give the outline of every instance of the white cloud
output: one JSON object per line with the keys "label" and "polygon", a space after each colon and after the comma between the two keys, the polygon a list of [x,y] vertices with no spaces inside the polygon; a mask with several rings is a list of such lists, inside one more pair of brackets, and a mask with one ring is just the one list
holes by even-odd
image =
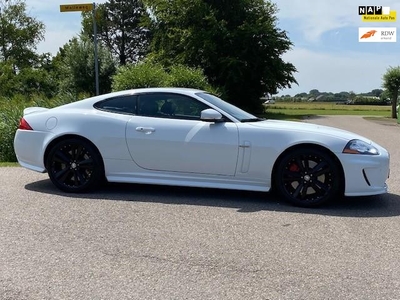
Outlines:
{"label": "white cloud", "polygon": [[[279,11],[278,16],[281,28],[289,31],[295,28],[296,32],[295,38],[296,42],[295,48],[284,55],[284,60],[293,63],[299,72],[294,74],[300,86],[295,85],[290,89],[283,90],[278,94],[295,94],[303,92],[308,92],[312,89],[329,92],[351,91],[360,92],[367,92],[376,88],[381,88],[382,76],[390,65],[399,65],[400,61],[397,55],[388,55],[372,53],[354,52],[345,49],[351,46],[357,48],[347,30],[342,34],[341,27],[355,28],[372,25],[362,22],[358,12],[358,5],[379,5],[388,6],[400,14],[400,2],[396,0],[386,0],[382,2],[376,1],[372,3],[367,1],[341,0],[330,1],[326,0],[276,0]],[[331,32],[329,45],[322,44],[320,37],[326,32]],[[314,50],[317,44],[319,49],[324,49],[323,52]],[[374,25],[382,26],[382,23],[374,23]],[[281,25],[291,25],[289,29]]]}
{"label": "white cloud", "polygon": [[280,91],[279,95],[288,94],[293,95],[303,92],[308,92],[312,89],[317,89],[322,92],[330,92],[353,91],[357,93],[368,92],[376,88],[381,88],[382,82],[382,76],[390,65],[398,65],[400,62],[398,55],[380,55],[367,53],[347,52],[345,57],[342,53],[320,53],[303,48],[296,48],[289,52],[283,57],[285,61],[289,61],[295,65],[299,73],[294,74],[300,86],[293,85],[291,89],[287,89]]}

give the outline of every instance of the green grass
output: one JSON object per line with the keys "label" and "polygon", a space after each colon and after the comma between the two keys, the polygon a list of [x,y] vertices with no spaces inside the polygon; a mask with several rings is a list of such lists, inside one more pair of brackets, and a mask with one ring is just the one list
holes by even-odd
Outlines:
{"label": "green grass", "polygon": [[16,162],[0,162],[0,167],[19,167],[20,165]]}
{"label": "green grass", "polygon": [[262,117],[273,119],[288,120],[286,119],[295,120],[301,120],[308,116],[325,115],[352,115],[369,116],[390,118],[391,112],[391,106],[365,105],[337,105],[333,103],[317,103],[313,102],[311,103],[279,103],[272,105],[265,106],[266,108],[264,115]]}

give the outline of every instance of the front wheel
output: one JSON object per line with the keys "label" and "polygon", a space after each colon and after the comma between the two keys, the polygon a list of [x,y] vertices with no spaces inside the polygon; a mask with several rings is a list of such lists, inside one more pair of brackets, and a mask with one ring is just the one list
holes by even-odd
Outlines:
{"label": "front wheel", "polygon": [[63,191],[68,192],[83,192],[93,188],[102,180],[104,172],[102,160],[96,148],[86,141],[78,138],[71,138],[59,142],[51,148],[46,161],[46,167],[50,178],[54,185]]}
{"label": "front wheel", "polygon": [[286,154],[278,163],[274,177],[275,188],[285,199],[296,206],[309,207],[315,207],[327,202],[340,195],[342,176],[337,162],[328,154],[324,151],[317,149],[310,149],[303,148],[296,149]]}

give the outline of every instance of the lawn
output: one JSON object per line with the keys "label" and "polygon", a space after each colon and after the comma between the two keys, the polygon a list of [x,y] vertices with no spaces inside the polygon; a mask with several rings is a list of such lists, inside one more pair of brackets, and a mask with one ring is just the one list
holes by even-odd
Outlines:
{"label": "lawn", "polygon": [[281,103],[277,103],[272,105],[265,105],[265,113],[262,117],[273,119],[283,119],[300,120],[307,116],[322,115],[349,115],[372,116],[377,117],[390,118],[391,114],[391,106],[365,105],[349,105],[330,103],[314,103],[316,102],[308,103]]}

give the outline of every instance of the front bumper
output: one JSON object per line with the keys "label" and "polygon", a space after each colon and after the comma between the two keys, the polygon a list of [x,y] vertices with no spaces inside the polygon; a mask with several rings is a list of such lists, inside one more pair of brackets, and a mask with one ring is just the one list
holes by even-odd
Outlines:
{"label": "front bumper", "polygon": [[343,154],[340,155],[340,159],[344,170],[345,178],[345,196],[362,196],[383,194],[387,192],[388,188],[386,182],[389,176],[390,168],[390,159],[389,154],[385,149],[380,148],[380,155]]}

